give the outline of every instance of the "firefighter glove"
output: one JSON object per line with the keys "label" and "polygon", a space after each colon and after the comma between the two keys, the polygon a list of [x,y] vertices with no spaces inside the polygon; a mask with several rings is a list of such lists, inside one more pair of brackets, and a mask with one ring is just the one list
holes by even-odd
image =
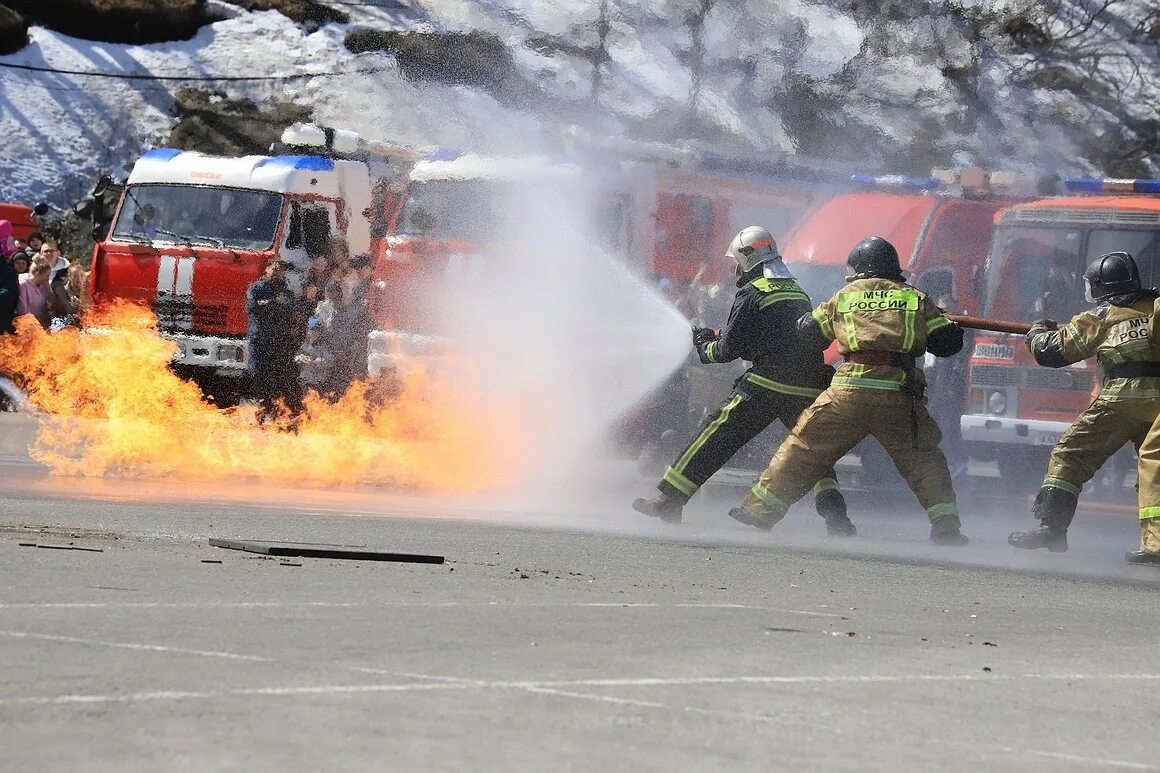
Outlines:
{"label": "firefighter glove", "polygon": [[694,347],[698,347],[716,340],[719,338],[719,333],[711,328],[692,328],[693,343]]}

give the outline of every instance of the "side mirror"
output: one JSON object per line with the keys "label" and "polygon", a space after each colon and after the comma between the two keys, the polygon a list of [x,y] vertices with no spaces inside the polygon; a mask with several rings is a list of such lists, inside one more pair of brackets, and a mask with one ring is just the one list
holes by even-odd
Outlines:
{"label": "side mirror", "polygon": [[33,208],[33,212],[37,217],[42,217],[48,213],[49,207],[47,203],[42,201],[36,204]]}
{"label": "side mirror", "polygon": [[102,198],[112,188],[114,184],[110,175],[102,175],[96,183],[90,195],[94,198]]}

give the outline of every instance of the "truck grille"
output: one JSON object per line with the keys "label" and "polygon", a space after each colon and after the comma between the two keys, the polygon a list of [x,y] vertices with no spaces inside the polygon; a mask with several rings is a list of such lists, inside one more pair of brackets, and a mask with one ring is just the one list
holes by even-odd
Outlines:
{"label": "truck grille", "polygon": [[195,305],[193,309],[193,321],[195,326],[199,328],[220,328],[225,326],[227,314],[227,306]]}
{"label": "truck grille", "polygon": [[1093,384],[1092,376],[1086,372],[1064,370],[1030,369],[1026,371],[1024,384],[1027,388],[1048,390],[1053,389],[1062,389],[1078,391],[1091,391]]}
{"label": "truck grille", "polygon": [[994,387],[1014,387],[1038,390],[1065,390],[1083,392],[1090,392],[1094,385],[1093,371],[1087,370],[1035,368],[1006,368],[998,366],[981,365],[972,367],[970,379],[973,386]]}
{"label": "truck grille", "polygon": [[972,366],[971,373],[971,380],[973,384],[984,386],[1016,386],[1020,369],[988,365]]}

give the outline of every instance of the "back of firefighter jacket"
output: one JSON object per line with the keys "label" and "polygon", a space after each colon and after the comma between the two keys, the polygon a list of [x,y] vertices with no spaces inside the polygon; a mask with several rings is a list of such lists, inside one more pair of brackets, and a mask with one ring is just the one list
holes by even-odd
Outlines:
{"label": "back of firefighter jacket", "polygon": [[[813,310],[812,317],[824,339],[837,341],[839,354],[846,356],[864,352],[894,353],[907,358],[919,357],[927,350],[928,336],[954,325],[926,294],[903,282],[880,278],[869,278],[850,281],[830,299]],[[913,370],[913,377],[923,382],[921,371],[892,364],[869,364],[846,362],[839,368],[833,381],[833,385],[896,391],[900,390],[908,372]],[[933,353],[944,354],[936,349]]]}
{"label": "back of firefighter jacket", "polygon": [[1154,330],[1160,302],[1155,292],[1145,292],[1128,304],[1120,305],[1105,302],[1094,308],[1077,314],[1070,322],[1054,331],[1036,325],[1028,335],[1028,347],[1041,365],[1060,368],[1095,356],[1108,377],[1100,395],[1107,399],[1160,399],[1160,330]]}
{"label": "back of firefighter jacket", "polygon": [[822,352],[803,340],[796,327],[796,320],[812,306],[809,297],[793,279],[764,277],[759,267],[741,278],[727,324],[719,340],[700,345],[697,351],[703,363],[728,362],[739,358],[753,363],[745,375],[747,382],[777,392],[811,399],[827,386],[832,372],[825,364]]}

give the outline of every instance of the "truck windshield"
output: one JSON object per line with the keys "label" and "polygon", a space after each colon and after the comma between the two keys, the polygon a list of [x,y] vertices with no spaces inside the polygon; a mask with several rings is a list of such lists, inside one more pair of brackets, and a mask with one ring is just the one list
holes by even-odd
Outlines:
{"label": "truck windshield", "polygon": [[1082,273],[1085,265],[1081,256],[1082,232],[1078,229],[1040,227],[1011,227],[998,229],[986,267],[987,285],[984,312],[989,317],[1027,321],[1039,319],[1068,320],[1085,306]]}
{"label": "truck windshield", "polygon": [[[587,201],[583,196],[570,198],[558,187],[545,187],[545,196],[536,195],[546,181],[536,179],[517,182],[493,180],[439,180],[412,183],[399,212],[396,235],[432,241],[463,242],[481,245],[492,244],[510,234],[508,228],[519,229],[519,218],[526,211],[528,202],[545,203],[546,207],[560,201]],[[626,255],[631,242],[630,203],[625,195],[598,199],[594,205],[573,213],[593,235],[594,244],[618,257]]]}
{"label": "truck windshield", "polygon": [[1084,269],[1096,258],[1111,251],[1126,251],[1136,258],[1144,287],[1153,282],[1152,267],[1160,250],[1160,231],[1138,229],[1082,229],[1063,226],[1049,227],[1018,226],[998,228],[987,264],[985,316],[1030,321],[1046,318],[1064,322],[1091,305],[1085,299]]}
{"label": "truck windshield", "polygon": [[263,250],[272,248],[282,209],[283,195],[263,191],[183,185],[140,184],[129,186],[112,234],[114,241],[154,241],[201,244],[249,250]]}
{"label": "truck windshield", "polygon": [[453,181],[446,179],[412,184],[401,209],[396,231],[398,235],[441,241],[460,241],[484,244],[494,240],[501,213],[497,211],[501,205],[498,199],[505,196],[502,184],[487,180]]}

